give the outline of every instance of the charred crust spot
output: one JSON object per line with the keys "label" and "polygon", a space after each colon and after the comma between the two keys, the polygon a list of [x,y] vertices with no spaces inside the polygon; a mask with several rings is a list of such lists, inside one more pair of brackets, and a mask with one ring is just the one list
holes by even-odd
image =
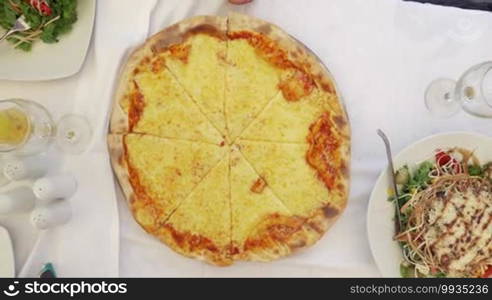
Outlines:
{"label": "charred crust spot", "polygon": [[341,115],[336,115],[338,116],[334,116],[333,119],[334,123],[338,126],[337,127],[341,129],[344,128],[347,124],[346,118],[345,118]]}
{"label": "charred crust spot", "polygon": [[340,164],[340,169],[343,177],[347,179],[349,178],[350,173],[345,160],[342,160]]}
{"label": "charred crust spot", "polygon": [[[227,37],[224,31],[218,29],[215,25],[211,24],[202,24],[197,26],[196,26],[189,30],[185,36],[187,38],[191,35],[201,34],[205,34],[216,38],[222,40],[226,40]],[[212,21],[208,23],[213,23],[213,21]]]}
{"label": "charred crust spot", "polygon": [[272,238],[276,240],[282,241],[288,239],[293,233],[297,232],[299,228],[297,226],[293,226],[285,224],[273,224],[268,227],[267,230]]}
{"label": "charred crust spot", "polygon": [[332,218],[338,216],[340,212],[339,211],[338,209],[331,206],[331,205],[327,205],[323,207],[323,213],[326,218]]}
{"label": "charred crust spot", "polygon": [[333,84],[322,80],[321,84],[321,88],[325,91],[329,93],[334,94],[335,92],[335,90]]}
{"label": "charred crust spot", "polygon": [[268,24],[264,24],[262,25],[257,27],[256,30],[256,31],[261,33],[267,35],[272,31],[272,26]]}
{"label": "charred crust spot", "polygon": [[236,246],[232,246],[232,244],[229,251],[230,253],[230,255],[238,255],[240,253],[240,249]]}
{"label": "charred crust spot", "polygon": [[324,231],[322,227],[321,228],[317,222],[309,222],[309,226],[320,235],[324,233]]}
{"label": "charred crust spot", "polygon": [[260,194],[261,193],[263,192],[267,185],[266,181],[262,178],[258,178],[251,186],[250,188],[251,192]]}
{"label": "charred crust spot", "polygon": [[125,161],[124,156],[122,155],[120,155],[117,160],[118,164],[121,166],[123,166]]}
{"label": "charred crust spot", "polygon": [[321,117],[310,126],[307,140],[310,146],[306,154],[307,163],[317,171],[318,178],[323,181],[327,188],[331,190],[335,188],[342,174],[341,169],[343,162],[340,151],[342,141],[335,130],[329,112],[325,112]]}
{"label": "charred crust spot", "polygon": [[303,239],[299,239],[295,240],[296,241],[290,243],[289,245],[292,249],[296,249],[305,247],[307,244],[305,240]]}

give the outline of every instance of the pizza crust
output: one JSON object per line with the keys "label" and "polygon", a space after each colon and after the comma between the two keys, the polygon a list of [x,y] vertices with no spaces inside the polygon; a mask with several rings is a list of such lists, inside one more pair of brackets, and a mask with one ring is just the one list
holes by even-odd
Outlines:
{"label": "pizza crust", "polygon": [[132,186],[130,183],[124,151],[124,135],[120,134],[109,134],[107,138],[108,146],[110,157],[111,163],[119,184],[129,204],[131,204],[135,194]]}

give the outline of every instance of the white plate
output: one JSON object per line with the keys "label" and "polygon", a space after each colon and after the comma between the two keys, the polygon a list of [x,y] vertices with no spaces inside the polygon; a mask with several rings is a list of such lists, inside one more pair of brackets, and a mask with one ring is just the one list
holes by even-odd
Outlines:
{"label": "white plate", "polygon": [[[391,186],[389,173],[387,167],[380,175],[372,192],[369,203],[367,221],[368,236],[371,250],[377,266],[384,277],[400,277],[399,267],[403,257],[399,246],[393,239],[394,233],[394,204],[388,201],[388,190]],[[394,168],[398,169],[406,164],[411,168],[425,160],[432,158],[436,149],[458,147],[475,150],[475,154],[482,164],[492,160],[492,138],[482,135],[463,132],[454,132],[431,136],[417,142],[407,147],[394,157]],[[384,145],[381,143],[382,151],[384,151]]]}
{"label": "white plate", "polygon": [[49,80],[67,77],[75,74],[81,69],[89,46],[92,33],[95,15],[96,4],[96,0],[79,0],[77,9],[78,19],[74,25],[72,31],[61,36],[59,42],[54,44],[48,44],[38,41],[34,44],[32,50],[27,52],[12,48],[12,44],[5,41],[0,43],[0,79],[24,81]]}
{"label": "white plate", "polygon": [[13,252],[12,245],[9,234],[6,229],[0,226],[0,278],[11,278],[15,276],[15,269]]}

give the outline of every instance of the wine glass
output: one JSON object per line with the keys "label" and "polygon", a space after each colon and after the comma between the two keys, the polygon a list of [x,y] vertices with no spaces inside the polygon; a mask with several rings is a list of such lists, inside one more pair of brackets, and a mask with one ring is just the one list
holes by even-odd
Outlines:
{"label": "wine glass", "polygon": [[433,81],[428,87],[425,93],[425,103],[428,110],[433,114],[440,117],[449,117],[456,114],[462,109],[472,115],[485,118],[492,118],[492,61],[481,63],[470,68],[463,74],[457,82],[451,79],[442,78]]}
{"label": "wine glass", "polygon": [[6,100],[0,100],[0,154],[18,155],[23,156],[37,154],[46,151],[53,141],[55,141],[59,149],[65,153],[78,154],[84,151],[89,144],[92,135],[90,125],[84,117],[76,115],[65,115],[56,125],[49,111],[38,103],[29,100],[19,99],[10,99]]}

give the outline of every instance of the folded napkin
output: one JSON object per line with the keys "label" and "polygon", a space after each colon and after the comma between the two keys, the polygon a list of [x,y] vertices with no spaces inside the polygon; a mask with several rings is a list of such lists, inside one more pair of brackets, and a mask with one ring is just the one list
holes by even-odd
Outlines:
{"label": "folded napkin", "polygon": [[[35,100],[46,106],[57,121],[63,114],[72,113],[85,115],[90,122],[93,130],[93,140],[89,151],[79,156],[58,155],[59,166],[58,171],[73,172],[79,183],[78,192],[70,199],[73,210],[73,218],[67,225],[40,233],[30,229],[28,215],[2,219],[2,224],[9,228],[13,237],[16,257],[18,275],[22,277],[38,276],[43,264],[52,261],[59,277],[80,277],[89,276],[99,277],[118,276],[119,252],[119,230],[117,204],[115,196],[113,176],[108,157],[106,143],[108,116],[115,82],[122,59],[131,48],[140,43],[148,36],[149,18],[156,1],[152,0],[139,1],[137,6],[134,0],[106,0],[97,2],[96,18],[92,41],[84,66],[78,74],[70,78],[60,80],[41,82],[18,82],[0,81],[0,98],[10,98],[15,97]],[[32,236],[33,232],[37,237]]]}

